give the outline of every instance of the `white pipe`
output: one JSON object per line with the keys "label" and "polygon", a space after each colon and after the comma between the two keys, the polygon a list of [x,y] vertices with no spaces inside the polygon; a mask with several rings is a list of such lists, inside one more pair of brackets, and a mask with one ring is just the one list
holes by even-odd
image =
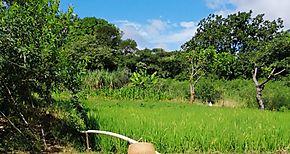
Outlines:
{"label": "white pipe", "polygon": [[102,134],[115,137],[122,139],[129,142],[131,144],[138,143],[138,141],[132,139],[122,135],[115,133],[106,131],[94,130],[89,130],[85,131],[81,131],[81,133],[89,133]]}
{"label": "white pipe", "polygon": [[[115,133],[106,131],[94,130],[88,130],[86,131],[81,131],[81,133],[89,133],[102,134],[115,137],[122,139],[129,142],[130,144],[139,143],[139,142],[128,137],[124,136],[120,134]],[[160,154],[159,152],[155,151],[156,154]]]}

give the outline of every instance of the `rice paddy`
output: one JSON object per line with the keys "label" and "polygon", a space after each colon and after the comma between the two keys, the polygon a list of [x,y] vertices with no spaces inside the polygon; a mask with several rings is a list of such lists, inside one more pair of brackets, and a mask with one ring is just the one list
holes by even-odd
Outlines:
{"label": "rice paddy", "polygon": [[[114,100],[106,98],[94,97],[90,97],[83,101],[89,109],[89,113],[90,121],[99,124],[95,128],[90,128],[116,132],[137,140],[153,143],[158,151],[162,153],[198,153],[211,152],[234,153],[269,152],[289,151],[290,147],[290,112],[282,112],[262,111],[254,109],[239,109],[215,107],[210,107],[201,105],[160,101],[130,100]],[[94,142],[96,143],[93,148],[106,153],[126,153],[127,147],[127,143],[118,139],[105,136],[96,136]]]}

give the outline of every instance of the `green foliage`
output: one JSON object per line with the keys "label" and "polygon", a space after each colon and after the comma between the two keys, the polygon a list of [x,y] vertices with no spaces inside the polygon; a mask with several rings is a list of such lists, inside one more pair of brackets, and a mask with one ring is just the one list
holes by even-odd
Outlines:
{"label": "green foliage", "polygon": [[[198,26],[197,32],[190,41],[186,42],[183,46],[183,49],[187,51],[196,50],[202,48],[214,47],[214,48],[218,54],[225,53],[232,54],[232,56],[223,54],[218,57],[218,63],[215,68],[217,68],[211,73],[219,78],[230,79],[234,79],[238,77],[252,78],[254,80],[256,88],[256,100],[260,108],[264,110],[264,105],[262,95],[264,85],[270,80],[279,74],[286,75],[289,71],[290,62],[289,45],[289,33],[282,30],[283,26],[283,22],[280,18],[274,21],[264,20],[264,15],[262,14],[252,17],[252,11],[248,12],[240,12],[233,14],[231,14],[224,18],[220,15],[209,15],[208,18],[201,20]],[[261,77],[268,78],[262,82],[259,82],[257,78]]]}
{"label": "green foliage", "polygon": [[123,54],[128,55],[126,54],[131,54],[137,51],[138,49],[137,50],[137,45],[136,41],[135,41],[131,39],[127,39],[122,41],[121,40],[120,47],[120,48]]}
{"label": "green foliage", "polygon": [[[119,99],[129,99],[136,100],[140,99],[145,100],[177,100],[186,101],[189,97],[189,81],[179,81],[172,79],[166,79],[158,78],[158,82],[154,84],[150,84],[146,88],[135,85],[135,86],[130,83],[129,74],[127,70],[120,70],[109,73],[111,72],[105,71],[100,71],[88,73],[83,79],[85,84],[84,86],[87,94],[114,98]],[[233,106],[240,106],[253,108],[256,107],[255,98],[255,89],[253,86],[253,82],[249,80],[239,79],[229,81],[227,80],[219,80],[208,78],[203,78],[197,83],[196,92],[196,97],[201,101],[207,101],[207,99],[221,105],[228,105],[224,102],[234,102]],[[289,101],[290,92],[289,94],[288,80],[282,81],[269,82],[265,91],[265,100],[267,105],[267,109],[273,110],[277,110],[284,105],[286,108]]]}
{"label": "green foliage", "polygon": [[97,45],[112,47],[110,48],[116,49],[121,41],[121,33],[119,29],[114,25],[103,19],[98,19],[94,17],[86,17],[82,19],[77,19],[77,20],[74,24],[73,30],[71,33],[72,36],[75,37],[86,35],[94,36],[96,40],[95,44],[99,44]]}
{"label": "green foliage", "polygon": [[265,89],[265,105],[267,109],[272,110],[284,111],[285,110],[290,110],[290,99],[288,95],[289,95],[289,87],[287,87],[284,85],[286,82],[275,81],[277,82],[271,82],[267,85],[267,89]]}
{"label": "green foliage", "polygon": [[[154,74],[141,77],[147,79],[143,79],[137,78],[141,81],[141,86],[139,81],[134,84],[131,81],[129,77],[130,76],[128,70],[124,70],[120,70],[111,72],[105,71],[101,71],[91,72],[83,76],[84,86],[84,90],[85,88],[84,94],[89,95],[87,94],[93,95],[95,94],[99,96],[111,97],[121,99],[148,99],[161,100],[165,99],[169,100],[174,99],[182,100],[186,100],[188,96],[188,82],[184,81],[180,82],[172,79],[167,79],[157,78]],[[144,84],[142,80],[144,80],[146,84]],[[132,79],[135,74],[132,75]]]}
{"label": "green foliage", "polygon": [[114,89],[106,88],[96,90],[95,93],[98,96],[109,97],[118,99],[141,100],[170,100],[174,99],[184,101],[188,98],[188,83],[186,82],[177,82],[173,80],[162,80],[160,79],[158,83],[154,85],[149,86],[151,87],[144,88],[137,86],[129,85]]}
{"label": "green foliage", "polygon": [[[43,0],[39,2],[31,2],[27,3],[23,6],[13,5],[3,12],[5,17],[0,21],[1,41],[0,47],[1,61],[1,73],[0,75],[2,88],[1,93],[2,98],[5,98],[6,104],[14,104],[12,97],[19,99],[20,102],[26,102],[31,99],[33,93],[38,93],[41,98],[45,98],[48,102],[51,93],[53,90],[65,87],[75,88],[73,85],[78,81],[74,80],[71,80],[71,76],[77,76],[76,72],[73,69],[79,68],[75,66],[70,66],[71,62],[66,58],[68,55],[62,48],[66,42],[66,38],[71,24],[71,19],[72,9],[67,13],[60,13],[58,9],[59,1],[47,1]],[[48,2],[51,5],[47,6]]]}
{"label": "green foliage", "polygon": [[152,73],[154,74],[149,75],[145,69],[145,71],[141,69],[140,68],[139,72],[134,72],[132,76],[130,78],[131,83],[135,86],[143,88],[147,88],[151,86],[156,84],[158,82],[158,78],[156,76],[157,72]]}
{"label": "green foliage", "polygon": [[[221,52],[223,53],[218,53],[216,58],[215,65],[211,71],[211,73],[215,76],[219,78],[230,79],[231,79],[231,77],[235,76],[234,71],[236,63],[236,59],[234,55],[231,54],[226,52]],[[243,65],[239,66],[242,67],[243,67]]]}
{"label": "green foliage", "polygon": [[120,88],[128,84],[129,82],[129,71],[126,69],[121,69],[123,70],[119,70],[111,72],[110,72],[103,70],[96,71],[92,72],[88,72],[83,78],[84,84],[84,89],[86,89],[90,91],[92,91],[100,89],[111,89]]}
{"label": "green foliage", "polygon": [[196,91],[196,97],[204,102],[209,103],[214,103],[221,99],[221,92],[217,90],[214,86],[213,82],[215,82],[211,79],[206,79],[208,80],[203,79],[197,84]]}
{"label": "green foliage", "polygon": [[[35,1],[29,0],[22,3],[12,3],[8,8],[0,8],[0,15],[1,17],[0,24],[0,104],[1,118],[6,117],[12,121],[20,131],[13,127],[8,122],[5,126],[5,130],[10,132],[3,135],[0,142],[4,144],[7,150],[26,150],[38,153],[44,148],[41,137],[39,125],[47,126],[52,129],[55,118],[48,119],[50,115],[45,115],[43,111],[47,107],[52,105],[54,101],[51,94],[55,91],[62,91],[67,90],[74,94],[78,92],[80,87],[80,73],[83,65],[70,59],[71,53],[67,52],[64,47],[68,40],[68,36],[74,19],[71,8],[66,12],[59,11],[59,0],[43,0]],[[77,112],[82,110],[76,102],[74,106]],[[48,137],[50,140],[54,135]],[[50,132],[50,129],[44,131]]]}
{"label": "green foliage", "polygon": [[145,89],[140,87],[130,86],[126,86],[118,89],[101,89],[96,91],[96,95],[98,96],[102,96],[114,98],[119,99],[138,100],[163,100],[170,99],[169,95],[167,95],[164,91],[164,90],[156,88],[147,88]]}
{"label": "green foliage", "polygon": [[[257,107],[255,101],[255,89],[253,86],[253,81],[249,80],[239,79],[235,79],[237,80],[226,81],[228,80],[217,80],[213,82],[215,88],[219,91],[220,91],[223,99],[222,101],[225,102],[223,101],[229,100],[234,102],[238,102],[239,106],[247,107],[251,108],[255,108]],[[276,92],[279,91],[279,88],[275,88]]]}
{"label": "green foliage", "polygon": [[[265,45],[281,35],[282,34],[281,29],[283,26],[283,21],[279,19],[272,21],[264,20],[264,15],[262,14],[252,17],[252,11],[248,12],[240,12],[224,17],[217,15],[210,15],[206,18],[201,20],[198,26],[197,32],[190,41],[186,42],[183,46],[183,49],[187,51],[194,50],[197,48],[207,48],[212,46],[216,49],[217,53],[221,53],[225,52],[233,55],[234,59],[229,56],[223,55],[219,58],[223,58],[219,61],[224,63],[220,66],[221,70],[218,69],[214,72],[221,78],[225,78],[234,79],[238,77],[244,77],[251,78],[252,64],[254,63],[248,60],[256,56],[251,55],[250,53],[258,54],[265,49]],[[259,62],[263,63],[265,59],[261,56],[257,56],[262,60]],[[282,45],[280,49],[284,48]],[[274,55],[274,57],[270,56],[272,58],[276,58]]]}
{"label": "green foliage", "polygon": [[[19,128],[24,135],[16,131],[14,127],[10,124],[4,125],[5,131],[0,133],[1,140],[0,143],[0,150],[2,153],[21,151],[23,152],[26,151],[38,153],[44,153],[43,136],[46,141],[46,143],[49,147],[52,146],[58,145],[58,147],[72,145],[76,148],[80,150],[84,149],[83,146],[84,140],[78,130],[82,130],[86,128],[84,119],[82,119],[79,113],[70,101],[57,100],[54,104],[45,109],[35,108],[26,109],[21,111],[26,119],[29,125],[24,124],[23,120],[18,119],[17,115],[9,115],[9,119],[14,123],[17,128]],[[0,116],[2,121],[5,117]],[[41,133],[42,129],[44,133],[44,136]],[[55,150],[62,150],[58,149],[56,146]],[[1,151],[1,147],[5,151]]]}
{"label": "green foliage", "polygon": [[145,49],[141,50],[138,50],[131,54],[127,54],[122,56],[122,59],[119,66],[127,68],[131,70],[131,72],[135,72],[139,69],[145,69],[149,74],[153,74],[154,72],[158,72],[157,75],[158,77],[167,78],[174,78],[183,71],[184,68],[182,59],[178,59],[178,54],[181,54],[178,52],[167,52],[162,49]]}
{"label": "green foliage", "polygon": [[290,34],[281,34],[280,36],[266,43],[263,47],[259,49],[259,52],[249,54],[251,55],[250,61],[255,64],[260,68],[261,74],[260,72],[260,77],[266,77],[270,74],[273,69],[277,69],[278,70],[273,73],[275,73],[283,69],[286,69],[289,73],[290,65]]}
{"label": "green foliage", "polygon": [[212,47],[210,47],[206,49],[197,49],[192,51],[186,52],[185,57],[188,61],[189,66],[188,69],[190,73],[190,78],[192,78],[195,80],[201,76],[202,76],[210,72],[214,69],[216,68],[216,63],[217,55],[215,49]]}
{"label": "green foliage", "polygon": [[196,96],[195,95],[195,87],[199,80],[205,75],[209,73],[216,68],[216,66],[215,62],[217,58],[217,56],[216,52],[214,48],[210,47],[211,48],[203,49],[199,49],[197,48],[196,50],[184,52],[180,55],[180,58],[185,60],[187,62],[185,66],[186,66],[187,72],[189,79],[189,84],[190,102],[193,102]]}
{"label": "green foliage", "polygon": [[[17,3],[19,5],[23,5],[30,0],[3,0],[3,3],[4,1],[7,6],[11,6],[12,4]],[[0,2],[2,2],[1,0]]]}
{"label": "green foliage", "polygon": [[184,44],[183,48],[187,50],[193,50],[196,48],[207,48],[211,46],[214,46],[218,52],[228,52],[233,54],[240,53],[249,52],[256,49],[260,44],[266,41],[272,40],[276,35],[280,35],[278,31],[283,27],[283,21],[280,19],[272,21],[264,20],[264,15],[262,14],[252,17],[252,11],[248,12],[240,12],[228,15],[227,17],[223,17],[220,15],[210,15],[206,18],[201,20],[198,26],[197,32],[195,36],[189,41]]}
{"label": "green foliage", "polygon": [[[145,136],[144,140],[153,141],[161,152],[210,152],[215,151],[230,152],[273,151],[286,147],[289,141],[273,129],[266,130],[255,126],[265,125],[267,120],[258,116],[249,120],[244,116],[255,111],[247,110],[243,113],[235,115],[240,118],[233,119],[231,112],[223,109],[218,112],[204,108],[192,110],[195,106],[165,104],[169,109],[160,104],[161,110],[156,104],[138,103],[127,104],[122,111],[111,107],[99,110],[94,109],[87,113],[87,109],[78,99],[77,94],[83,86],[85,91],[100,96],[128,100],[187,100],[189,96],[189,84],[193,85],[197,84],[196,95],[201,101],[223,103],[230,100],[248,107],[255,107],[255,90],[251,81],[236,78],[250,78],[253,65],[259,69],[258,78],[266,78],[272,70],[276,73],[283,70],[281,81],[269,82],[264,92],[266,107],[271,110],[276,110],[285,112],[290,109],[289,76],[290,61],[289,57],[290,45],[290,35],[282,31],[282,19],[272,21],[264,20],[264,15],[258,15],[252,18],[252,12],[241,12],[224,17],[217,15],[211,15],[200,22],[196,35],[182,46],[185,51],[167,52],[160,48],[139,50],[135,41],[130,39],[122,41],[122,32],[114,25],[105,20],[92,17],[79,19],[70,8],[67,13],[59,10],[59,0],[42,0],[38,1],[28,0],[0,0],[0,124],[5,123],[5,135],[0,131],[0,152],[4,151],[25,150],[39,153],[44,148],[38,126],[42,125],[47,133],[48,144],[65,144],[69,142],[83,143],[77,130],[86,129],[110,129],[134,136],[133,129],[140,131],[139,136],[149,129],[151,136]],[[94,141],[92,146],[96,149],[103,147],[105,152],[124,152],[125,143],[113,141],[93,136]],[[139,114],[131,106],[137,107],[137,111],[141,108],[141,114],[153,121],[153,125],[144,125],[144,119],[138,117],[141,123],[136,123],[136,119],[126,121],[124,116],[128,109],[134,116]],[[53,92],[60,93],[67,90],[72,93],[72,99],[68,101],[55,100],[51,97]],[[145,114],[153,115],[160,112],[170,119],[159,119],[160,113],[153,118]],[[222,80],[203,79],[199,82],[200,76],[215,77]],[[230,135],[224,135],[224,131],[217,126],[223,121],[223,126]],[[15,128],[7,122],[9,118],[20,130],[15,133]],[[280,119],[275,113],[267,113],[269,118]],[[269,139],[267,134],[275,134],[275,141]],[[114,121],[116,115],[121,114],[120,121]],[[173,120],[174,126],[163,121]],[[196,125],[196,128],[186,128],[190,125]],[[164,78],[175,78],[183,81],[179,81]],[[118,144],[113,147],[108,142]],[[123,107],[119,101],[116,106]],[[212,122],[212,126],[203,121]],[[288,134],[284,127],[280,129]],[[210,134],[203,134],[205,129]],[[278,128],[277,122],[272,125]],[[232,122],[242,125],[232,125]],[[108,112],[113,113],[105,117]],[[116,126],[110,122],[117,122]],[[254,134],[262,133],[262,136]],[[181,124],[177,124],[182,119]]]}
{"label": "green foliage", "polygon": [[121,33],[119,29],[114,25],[109,23],[105,20],[101,19],[98,19],[94,17],[88,17],[83,19],[76,18],[76,21],[75,21],[69,36],[69,42],[66,46],[66,50],[74,55],[73,58],[76,62],[77,61],[85,62],[87,69],[92,71],[97,69],[116,70],[119,62],[119,58],[121,54],[120,43],[122,42],[121,37]]}
{"label": "green foliage", "polygon": [[181,62],[180,65],[182,67],[182,71],[176,78],[180,80],[184,80],[189,79],[193,81],[197,81],[201,76],[207,75],[212,72],[217,68],[217,56],[215,49],[211,47],[210,47],[206,49],[197,48],[199,49],[188,51],[183,51],[176,54],[176,59]]}
{"label": "green foliage", "polygon": [[[236,109],[208,107],[177,103],[173,103],[146,101],[130,101],[94,98],[91,98],[83,102],[93,111],[97,110],[97,112],[100,129],[119,133],[134,139],[153,143],[157,151],[163,153],[208,153],[212,152],[231,153],[251,153],[276,152],[279,150],[286,150],[289,148],[290,136],[289,123],[285,123],[289,118],[289,112],[282,113],[244,109]],[[127,142],[106,136],[99,136],[98,141],[100,145],[99,150],[103,153],[126,153],[127,149]]]}

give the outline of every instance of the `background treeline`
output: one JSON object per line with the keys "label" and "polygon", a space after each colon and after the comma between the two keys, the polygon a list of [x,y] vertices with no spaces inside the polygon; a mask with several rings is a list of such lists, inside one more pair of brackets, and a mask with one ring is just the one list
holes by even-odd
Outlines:
{"label": "background treeline", "polygon": [[[41,0],[37,1],[29,0],[22,1],[12,0],[0,0],[0,127],[0,151],[26,150],[36,152],[53,149],[53,145],[67,145],[72,143],[80,147],[84,141],[78,131],[95,127],[96,123],[88,118],[86,106],[79,102],[79,98],[88,94],[115,98],[128,99],[178,100],[195,102],[213,103],[236,106],[265,108],[284,111],[290,108],[289,72],[290,52],[290,32],[284,31],[282,18],[273,21],[265,20],[263,15],[252,16],[252,12],[241,12],[224,17],[217,15],[210,15],[199,22],[197,31],[190,40],[182,45],[182,50],[168,52],[161,48],[153,49],[138,49],[135,41],[131,39],[124,40],[120,29],[106,20],[93,17],[80,18],[70,9],[66,12],[61,12],[59,8],[59,0]],[[55,99],[53,94],[57,95],[64,92],[69,93],[65,99]]]}
{"label": "background treeline", "polygon": [[[283,22],[281,18],[273,21],[265,20],[263,15],[252,16],[252,11],[249,12],[241,12],[224,17],[216,15],[212,15],[200,21],[197,31],[193,38],[187,42],[182,46],[182,50],[169,52],[159,48],[153,49],[138,49],[135,41],[130,39],[126,40],[121,39],[121,31],[113,25],[108,23],[102,19],[98,19],[94,17],[80,19],[74,24],[77,30],[76,34],[84,34],[71,37],[78,39],[72,41],[70,47],[70,52],[77,52],[79,55],[76,60],[86,61],[86,68],[90,73],[89,86],[96,85],[95,90],[114,89],[120,90],[138,88],[152,90],[143,93],[149,94],[155,93],[158,89],[166,93],[166,86],[176,90],[184,89],[181,98],[193,100],[202,97],[205,102],[213,102],[221,98],[217,85],[211,85],[212,81],[221,80],[227,86],[228,82],[235,80],[241,80],[246,82],[236,86],[238,88],[250,80],[253,84],[249,84],[249,88],[255,92],[247,94],[257,101],[246,102],[251,106],[255,106],[255,102],[261,109],[265,109],[265,103],[262,97],[262,93],[265,86],[269,81],[274,80],[285,81],[284,85],[289,87],[289,71],[290,39],[289,32],[283,30]],[[172,87],[173,83],[185,82],[188,81],[187,88]],[[204,93],[205,96],[196,96],[196,86]],[[287,109],[288,100],[282,103],[278,103],[275,108],[280,108],[282,104],[286,104]],[[200,85],[199,80],[202,79],[209,85]],[[160,82],[153,83],[151,78],[158,78]],[[106,27],[106,32],[102,33],[101,27]],[[143,86],[143,84],[153,84],[150,86]],[[288,95],[287,90],[281,94]],[[163,87],[159,85],[164,80]],[[97,44],[105,40],[106,43]],[[97,34],[89,31],[94,30]],[[171,84],[165,80],[172,81]],[[99,86],[108,84],[108,86]],[[120,81],[121,83],[113,84]]]}

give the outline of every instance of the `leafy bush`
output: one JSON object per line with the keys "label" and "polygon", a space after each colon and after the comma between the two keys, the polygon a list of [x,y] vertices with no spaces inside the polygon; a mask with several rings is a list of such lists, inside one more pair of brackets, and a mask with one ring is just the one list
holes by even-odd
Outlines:
{"label": "leafy bush", "polygon": [[129,71],[126,69],[118,69],[120,70],[110,72],[105,70],[100,70],[92,72],[88,72],[83,78],[84,84],[84,88],[90,90],[90,91],[100,89],[107,89],[105,88],[114,89],[119,88],[129,83]]}
{"label": "leafy bush", "polygon": [[266,97],[265,100],[265,105],[267,109],[272,110],[284,111],[288,109],[290,109],[290,98],[285,95],[286,94],[280,93],[276,93]]}
{"label": "leafy bush", "polygon": [[240,79],[237,79],[233,80],[217,80],[213,81],[214,86],[222,93],[222,98],[225,99],[233,100],[239,103],[240,105],[241,106],[253,108],[256,108],[257,102],[256,104],[255,95],[255,89],[253,81],[249,80]]}
{"label": "leafy bush", "polygon": [[[68,12],[61,12],[59,8],[60,0],[42,0],[34,1],[31,0],[20,3],[13,3],[8,6],[3,6],[3,1],[0,1],[0,59],[0,110],[1,118],[12,121],[6,124],[3,130],[8,132],[1,135],[0,145],[4,145],[7,151],[20,150],[27,150],[36,153],[40,153],[44,148],[44,144],[41,139],[40,125],[49,127],[45,132],[51,133],[51,130],[57,120],[44,112],[46,108],[52,106],[55,102],[52,97],[53,91],[63,91],[67,90],[74,94],[78,92],[80,88],[80,74],[83,65],[72,60],[72,53],[66,51],[64,48],[68,40],[68,35],[74,20],[73,10],[69,8]],[[77,113],[81,110],[76,103],[74,107]],[[67,121],[57,121],[65,125]],[[61,135],[71,135],[69,130],[68,132]],[[68,122],[76,117],[72,117]],[[16,127],[12,127],[14,122]],[[52,138],[56,136],[52,135]]]}
{"label": "leafy bush", "polygon": [[147,71],[145,70],[140,69],[138,72],[134,72],[132,76],[130,78],[131,83],[135,86],[143,88],[147,88],[151,87],[151,86],[156,84],[158,82],[158,78],[156,76],[157,72],[155,72],[152,74],[151,75],[147,74]]}
{"label": "leafy bush", "polygon": [[111,97],[121,99],[137,99],[166,100],[170,100],[174,99],[179,100],[186,100],[188,97],[188,83],[186,82],[178,82],[172,79],[159,79],[157,83],[151,85],[151,84],[145,88],[137,86],[135,86],[131,84],[126,85],[120,88],[110,89],[112,88],[107,88],[97,89],[95,90],[95,94],[99,96]]}
{"label": "leafy bush", "polygon": [[204,102],[210,103],[214,103],[220,99],[221,99],[221,93],[214,87],[213,80],[211,79],[203,79],[202,81],[201,79],[197,85],[196,90],[196,97]]}

